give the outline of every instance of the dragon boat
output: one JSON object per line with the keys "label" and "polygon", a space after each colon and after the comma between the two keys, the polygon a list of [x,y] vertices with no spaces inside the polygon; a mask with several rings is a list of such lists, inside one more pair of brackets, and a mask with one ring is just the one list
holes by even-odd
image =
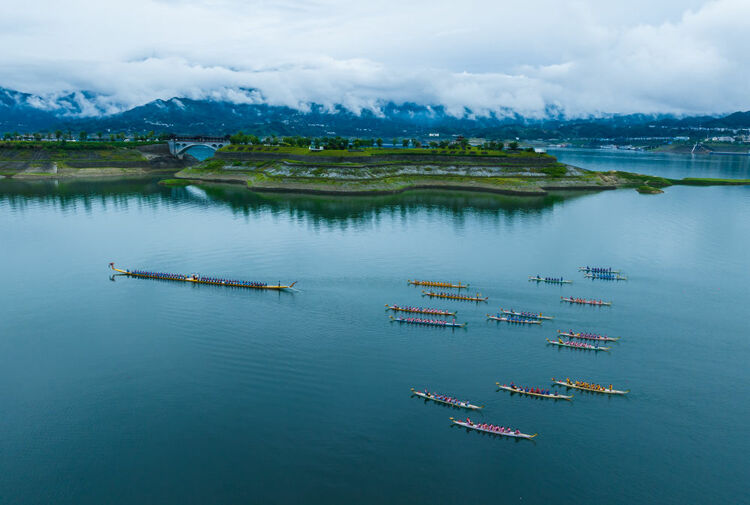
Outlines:
{"label": "dragon boat", "polygon": [[544,315],[541,313],[519,312],[511,310],[507,310],[500,308],[500,312],[509,315],[517,316],[527,318],[545,320],[551,320],[555,317]]}
{"label": "dragon boat", "polygon": [[553,377],[552,380],[553,384],[570,388],[572,388],[595,393],[605,394],[620,395],[624,395],[630,392],[630,390],[619,390],[608,388],[598,389],[575,384],[574,382],[562,381],[558,380]]}
{"label": "dragon boat", "polygon": [[611,349],[608,347],[602,347],[589,344],[581,343],[577,344],[570,341],[554,341],[547,338],[548,343],[562,347],[567,347],[577,349],[589,350],[598,351],[608,351]]}
{"label": "dragon boat", "polygon": [[611,306],[613,302],[606,302],[594,300],[588,300],[579,298],[567,297],[561,297],[561,301],[565,301],[574,304],[580,304],[600,306]]}
{"label": "dragon boat", "polygon": [[621,337],[611,337],[593,334],[584,333],[578,332],[565,332],[558,330],[558,334],[566,337],[587,340],[610,342],[618,341]]}
{"label": "dragon boat", "polygon": [[513,438],[532,439],[538,435],[537,433],[532,435],[513,431],[508,429],[510,431],[498,431],[491,429],[485,425],[464,421],[457,420],[452,417],[450,419],[452,423],[469,429],[493,435],[504,436]]}
{"label": "dragon boat", "polygon": [[494,316],[489,314],[485,314],[487,318],[492,320],[520,324],[541,324],[541,321],[536,319],[525,319],[509,317],[498,316]]}
{"label": "dragon boat", "polygon": [[627,277],[616,274],[612,274],[590,273],[586,273],[584,276],[587,278],[595,279],[608,280],[627,280]]}
{"label": "dragon boat", "polygon": [[480,406],[474,405],[467,401],[461,401],[457,400],[453,401],[441,399],[433,393],[427,393],[420,391],[415,390],[415,388],[411,388],[412,393],[417,396],[426,400],[430,400],[439,403],[449,405],[454,407],[475,410],[479,410],[484,408],[484,405]]}
{"label": "dragon boat", "polygon": [[423,289],[422,294],[425,296],[440,298],[468,301],[472,301],[479,302],[488,300],[488,297],[483,297],[478,292],[476,296],[463,295],[447,293],[438,293],[430,291],[424,291]]}
{"label": "dragon boat", "polygon": [[390,310],[398,312],[417,313],[434,315],[451,316],[455,316],[457,312],[455,311],[451,312],[446,310],[430,308],[412,307],[402,307],[395,305],[390,305],[386,304],[385,307]]}
{"label": "dragon boat", "polygon": [[567,400],[571,400],[573,397],[573,395],[564,395],[556,393],[544,394],[546,393],[538,393],[530,391],[526,391],[522,388],[512,385],[510,386],[496,382],[496,384],[499,389],[508,391],[512,393],[517,393],[522,395],[526,395],[535,397]]}
{"label": "dragon boat", "polygon": [[546,278],[535,276],[529,276],[529,281],[543,282],[547,283],[560,284],[571,284],[574,282],[571,280],[560,279],[554,278]]}
{"label": "dragon boat", "polygon": [[622,271],[609,268],[594,267],[590,267],[586,266],[587,267],[579,267],[578,270],[589,273],[615,274],[621,273]]}
{"label": "dragon boat", "polygon": [[423,286],[438,287],[449,288],[464,289],[468,288],[469,284],[461,284],[461,282],[455,283],[434,281],[407,280],[408,284],[418,286]]}
{"label": "dragon boat", "polygon": [[467,323],[456,323],[455,321],[435,320],[420,319],[410,318],[405,318],[389,316],[392,322],[395,321],[395,322],[411,324],[424,325],[447,327],[453,327],[460,328],[465,327]]}
{"label": "dragon boat", "polygon": [[112,270],[125,275],[136,277],[163,280],[185,282],[197,284],[203,284],[265,290],[282,290],[291,289],[296,283],[296,281],[288,285],[281,285],[280,283],[276,285],[258,282],[208,277],[201,276],[197,274],[179,274],[123,269],[116,268],[113,263],[108,264]]}

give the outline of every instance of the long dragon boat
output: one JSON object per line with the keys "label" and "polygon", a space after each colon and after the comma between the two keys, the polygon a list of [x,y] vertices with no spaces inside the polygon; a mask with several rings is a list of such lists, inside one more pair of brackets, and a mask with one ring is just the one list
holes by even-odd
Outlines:
{"label": "long dragon boat", "polygon": [[621,337],[609,337],[605,335],[592,334],[588,333],[576,332],[565,332],[558,330],[558,334],[565,337],[587,340],[601,341],[610,342],[618,341]]}
{"label": "long dragon boat", "polygon": [[259,282],[219,278],[207,277],[196,274],[179,274],[123,269],[116,268],[113,263],[108,264],[112,270],[128,276],[153,279],[186,282],[198,284],[204,284],[233,287],[266,290],[280,290],[291,289],[296,283],[296,281],[288,285],[283,285],[279,284],[275,285]]}
{"label": "long dragon boat", "polygon": [[511,430],[510,428],[494,427],[491,425],[474,423],[470,421],[463,421],[457,420],[452,417],[450,419],[452,423],[466,428],[468,429],[486,433],[493,435],[504,436],[513,438],[532,439],[538,435],[536,433],[532,435],[519,432],[518,430]]}
{"label": "long dragon boat", "polygon": [[529,276],[529,281],[543,282],[547,283],[560,284],[571,284],[574,282],[571,280],[567,280],[560,278],[561,279],[555,278],[546,278],[535,276]]}
{"label": "long dragon boat", "polygon": [[390,305],[386,304],[385,307],[390,310],[398,312],[417,313],[426,314],[448,316],[455,316],[457,312],[453,310],[453,312],[445,310],[432,308],[412,307],[403,307],[396,305]]}
{"label": "long dragon boat", "polygon": [[589,300],[580,298],[566,297],[561,297],[561,301],[565,301],[574,304],[582,304],[600,306],[611,306],[613,302],[604,302],[600,300]]}
{"label": "long dragon boat", "polygon": [[586,273],[584,276],[587,278],[595,279],[608,280],[627,280],[627,277],[616,274],[610,274],[590,273]]}
{"label": "long dragon boat", "polygon": [[585,266],[587,267],[579,267],[578,270],[589,273],[617,274],[621,273],[621,271],[610,268],[596,267],[591,267]]}
{"label": "long dragon boat", "polygon": [[600,386],[601,389],[594,388],[582,385],[580,385],[580,380],[578,385],[577,383],[568,380],[564,381],[557,380],[554,377],[551,379],[554,384],[562,386],[596,393],[605,394],[620,395],[624,395],[630,392],[630,390],[620,390],[612,389],[611,384],[609,389],[602,386]]}
{"label": "long dragon boat", "polygon": [[570,341],[554,341],[547,338],[548,343],[562,347],[567,347],[577,349],[589,350],[600,351],[608,351],[611,349],[608,347],[601,347],[597,345],[594,345],[582,343],[578,343]]}
{"label": "long dragon boat", "polygon": [[413,318],[405,318],[389,316],[391,320],[397,322],[402,323],[422,325],[438,326],[445,327],[459,327],[457,328],[465,327],[467,323],[457,323],[454,321],[437,320],[433,320]]}
{"label": "long dragon boat", "polygon": [[541,321],[536,319],[526,319],[510,317],[498,316],[494,316],[489,314],[485,314],[487,318],[492,320],[506,322],[510,323],[525,324],[541,324]]}
{"label": "long dragon boat", "polygon": [[500,308],[500,312],[504,313],[504,314],[528,318],[544,320],[551,320],[555,318],[552,316],[544,315],[541,313],[522,312],[518,312],[513,310],[508,310]]}
{"label": "long dragon boat", "polygon": [[408,284],[418,286],[425,286],[436,287],[451,288],[464,289],[468,288],[469,284],[461,284],[461,282],[455,283],[434,281],[407,280]]}
{"label": "long dragon boat", "polygon": [[484,408],[484,405],[480,406],[474,405],[467,401],[461,401],[446,397],[443,395],[439,395],[432,393],[418,391],[413,388],[411,388],[412,393],[417,396],[426,400],[430,400],[439,403],[449,405],[454,407],[475,410],[479,410]]}
{"label": "long dragon boat", "polygon": [[478,292],[476,296],[463,295],[448,293],[439,293],[428,291],[423,290],[422,293],[426,296],[439,298],[450,299],[479,302],[488,300],[488,297],[483,297]]}
{"label": "long dragon boat", "polygon": [[573,397],[573,395],[565,395],[559,394],[555,392],[551,393],[537,393],[532,391],[528,391],[523,388],[516,386],[512,383],[510,386],[496,382],[497,388],[508,391],[512,393],[517,393],[522,395],[526,395],[535,397],[567,400],[571,400]]}

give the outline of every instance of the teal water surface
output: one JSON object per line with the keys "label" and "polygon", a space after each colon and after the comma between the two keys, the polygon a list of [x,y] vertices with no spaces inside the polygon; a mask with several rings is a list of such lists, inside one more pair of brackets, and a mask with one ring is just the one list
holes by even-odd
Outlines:
{"label": "teal water surface", "polygon": [[[370,198],[329,198],[256,195],[236,187],[164,188],[151,181],[124,181],[24,183],[0,180],[0,263],[4,268],[0,297],[0,501],[5,504],[246,503],[531,503],[535,504],[740,503],[746,495],[748,339],[747,329],[750,187],[670,187],[663,195],[645,196],[629,190],[529,198],[425,192]],[[106,265],[112,260],[119,266],[277,282],[298,281],[298,292],[274,293],[112,276]],[[539,434],[535,441],[495,438],[451,426],[449,418],[467,413],[410,397],[409,387],[430,388],[487,406],[470,417]],[[608,397],[575,391],[572,403],[538,400],[496,391],[495,381],[548,387],[550,376],[582,378],[633,391],[626,397]],[[457,309],[466,330],[402,326],[387,320],[386,302]],[[490,299],[483,304],[421,298],[421,290],[405,283],[411,277],[465,281]],[[557,348],[545,343],[562,328],[622,336],[608,354]],[[536,328],[487,322],[485,315],[501,306],[550,313],[557,318]],[[575,267],[586,264],[619,266],[630,279],[620,282],[586,280]],[[613,300],[613,307],[569,306],[558,301],[561,294]],[[535,274],[573,278],[569,287],[531,283],[526,277]]]}
{"label": "teal water surface", "polygon": [[549,149],[549,153],[557,157],[561,162],[598,171],[620,170],[644,174],[673,178],[691,177],[745,179],[750,179],[750,155],[741,153],[730,155],[714,154],[710,155],[700,154],[690,155],[665,152],[652,152],[600,149],[562,148]]}

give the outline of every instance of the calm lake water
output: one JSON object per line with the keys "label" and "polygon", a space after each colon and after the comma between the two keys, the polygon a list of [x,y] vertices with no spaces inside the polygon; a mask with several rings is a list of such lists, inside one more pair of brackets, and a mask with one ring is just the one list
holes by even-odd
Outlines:
{"label": "calm lake water", "polygon": [[[164,188],[151,181],[0,182],[0,315],[0,502],[4,504],[409,503],[633,504],[739,503],[747,499],[748,339],[750,187],[673,187],[656,197],[629,190],[530,198],[424,192],[373,198],[330,198],[255,195],[238,187]],[[109,261],[119,266],[280,282],[298,281],[299,292],[273,293],[110,276]],[[410,386],[447,392],[487,407],[471,418],[540,433],[534,441],[495,438],[451,426],[449,418],[467,413],[410,397]],[[495,381],[547,387],[552,376],[586,379],[633,390],[627,397],[608,397],[575,391],[572,403],[538,400],[496,391]],[[727,176],[688,158],[643,162],[644,157],[575,153],[579,166],[630,170],[648,164],[650,174]],[[402,326],[387,320],[385,302],[457,309],[466,330]],[[489,297],[487,304],[424,299],[405,279],[411,277],[462,280]],[[607,354],[557,348],[545,343],[562,328],[622,336]],[[550,313],[557,318],[536,328],[485,321],[499,306]],[[629,276],[628,282],[589,281],[576,268],[584,264],[617,266]],[[613,307],[569,306],[558,301],[561,294],[613,300]],[[536,273],[574,279],[569,287],[529,283],[526,277]]]}

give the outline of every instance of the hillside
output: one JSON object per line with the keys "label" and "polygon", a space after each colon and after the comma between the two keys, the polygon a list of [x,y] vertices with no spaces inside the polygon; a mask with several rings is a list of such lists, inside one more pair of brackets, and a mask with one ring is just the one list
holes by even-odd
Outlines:
{"label": "hillside", "polygon": [[386,102],[377,105],[377,110],[363,110],[356,113],[340,105],[332,108],[310,103],[302,110],[262,103],[234,103],[225,101],[197,100],[176,97],[168,100],[157,100],[129,109],[109,102],[107,98],[88,92],[77,92],[53,98],[37,96],[0,88],[0,132],[79,131],[113,133],[123,132],[138,133],[150,131],[183,134],[231,134],[241,130],[261,136],[272,135],[286,136],[297,135],[320,137],[336,135],[365,138],[381,137],[387,141],[393,138],[420,137],[432,133],[447,137],[457,134],[497,139],[599,139],[654,138],[693,135],[699,138],[707,134],[706,128],[718,131],[723,128],[750,129],[750,112],[737,112],[727,115],[683,117],[648,114],[606,115],[599,117],[569,118],[553,107],[548,108],[544,118],[525,118],[510,110],[497,111],[487,115],[476,114],[467,108],[459,117],[449,113],[442,105]]}
{"label": "hillside", "polygon": [[112,176],[127,175],[138,175],[161,171],[173,172],[186,167],[196,161],[190,157],[180,160],[171,156],[166,144],[139,145],[134,147],[107,143],[72,143],[0,142],[0,176],[19,178],[54,176],[62,177],[69,176],[79,177],[108,175]]}

